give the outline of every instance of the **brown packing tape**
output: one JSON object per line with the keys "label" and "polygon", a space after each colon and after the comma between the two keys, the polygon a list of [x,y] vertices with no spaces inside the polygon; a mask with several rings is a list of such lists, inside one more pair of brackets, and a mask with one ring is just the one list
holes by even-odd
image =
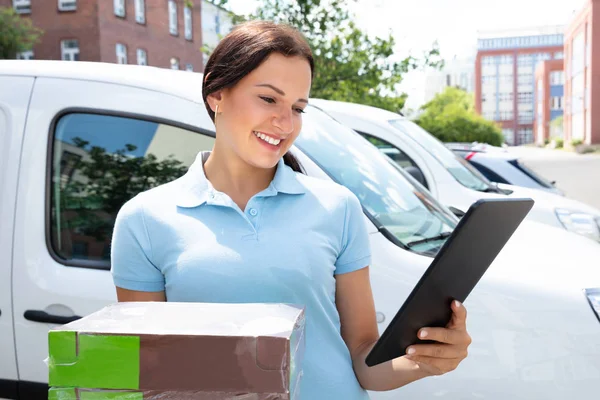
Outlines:
{"label": "brown packing tape", "polygon": [[201,388],[205,391],[243,391],[255,393],[285,393],[289,391],[289,339],[273,337],[252,338],[225,336],[176,336],[140,335],[140,389],[167,390],[171,389],[184,390],[193,390]]}

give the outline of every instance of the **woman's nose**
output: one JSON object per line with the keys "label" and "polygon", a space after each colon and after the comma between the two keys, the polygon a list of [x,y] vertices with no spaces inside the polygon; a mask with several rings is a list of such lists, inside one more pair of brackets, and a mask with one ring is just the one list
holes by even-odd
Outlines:
{"label": "woman's nose", "polygon": [[292,110],[282,110],[276,114],[273,120],[273,125],[281,131],[281,133],[289,134],[293,132],[294,128],[294,123],[292,114]]}

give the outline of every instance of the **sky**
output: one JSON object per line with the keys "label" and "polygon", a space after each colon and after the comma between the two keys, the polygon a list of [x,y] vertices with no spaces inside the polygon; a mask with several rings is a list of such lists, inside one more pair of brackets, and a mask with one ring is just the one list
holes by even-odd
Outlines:
{"label": "sky", "polygon": [[[353,6],[357,22],[369,35],[382,36],[392,33],[396,41],[396,55],[400,60],[409,55],[417,56],[430,49],[433,42],[438,41],[443,59],[448,59],[475,56],[478,30],[514,29],[552,25],[566,25],[588,0],[358,0]],[[407,75],[399,89],[409,94],[407,106],[413,108],[421,106],[424,95],[425,72],[415,72]],[[233,12],[244,13],[252,11],[258,2],[254,0],[229,0]]]}

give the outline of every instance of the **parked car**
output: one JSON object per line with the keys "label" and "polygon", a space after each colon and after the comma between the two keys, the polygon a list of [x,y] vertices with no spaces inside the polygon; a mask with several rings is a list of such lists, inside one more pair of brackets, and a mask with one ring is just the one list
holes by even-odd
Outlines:
{"label": "parked car", "polygon": [[515,154],[504,148],[477,143],[445,143],[445,146],[451,150],[456,154],[466,160],[491,182],[500,183],[547,191],[562,196],[566,194],[556,187],[556,182],[548,180],[532,169],[521,159]]}
{"label": "parked car", "polygon": [[311,103],[329,114],[337,120],[358,132],[373,143],[410,173],[432,193],[443,204],[450,207],[459,215],[467,210],[472,203],[481,198],[529,197],[535,199],[535,205],[527,218],[552,226],[568,230],[600,242],[600,211],[581,202],[554,194],[528,188],[500,183],[493,183],[462,158],[456,155],[433,136],[413,122],[397,114],[381,109],[364,105],[317,99],[312,99]]}
{"label": "parked car", "polygon": [[[110,269],[110,243],[115,214],[126,199],[149,187],[181,176],[200,151],[212,149],[215,132],[201,99],[202,74],[140,66],[77,62],[27,61],[0,61],[0,217],[0,398],[34,400],[47,398],[47,333],[52,327],[94,312],[117,300]],[[469,310],[468,325],[474,341],[466,361],[452,374],[416,382],[396,391],[371,393],[373,399],[435,398],[448,399],[561,399],[574,396],[589,398],[597,393],[600,376],[600,294],[595,288],[600,288],[600,246],[578,235],[531,221],[524,221],[465,303]],[[413,242],[455,229],[458,219],[426,190],[359,135],[312,106],[307,108],[300,137],[292,150],[300,160],[308,175],[344,184],[358,196],[363,206],[373,254],[371,277],[379,329],[383,331],[445,241]]]}

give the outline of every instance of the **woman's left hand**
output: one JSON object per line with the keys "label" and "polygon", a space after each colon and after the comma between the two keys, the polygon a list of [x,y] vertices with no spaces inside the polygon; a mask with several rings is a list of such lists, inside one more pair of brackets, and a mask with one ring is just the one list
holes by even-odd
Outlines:
{"label": "woman's left hand", "polygon": [[468,348],[471,343],[471,338],[468,333],[466,327],[466,319],[467,313],[465,307],[457,301],[453,301],[451,307],[453,313],[450,321],[445,328],[423,328],[419,330],[418,337],[423,340],[431,340],[439,343],[425,344],[417,344],[408,346],[406,358],[414,362],[424,372],[428,375],[441,375],[456,369],[461,362],[468,356]]}

